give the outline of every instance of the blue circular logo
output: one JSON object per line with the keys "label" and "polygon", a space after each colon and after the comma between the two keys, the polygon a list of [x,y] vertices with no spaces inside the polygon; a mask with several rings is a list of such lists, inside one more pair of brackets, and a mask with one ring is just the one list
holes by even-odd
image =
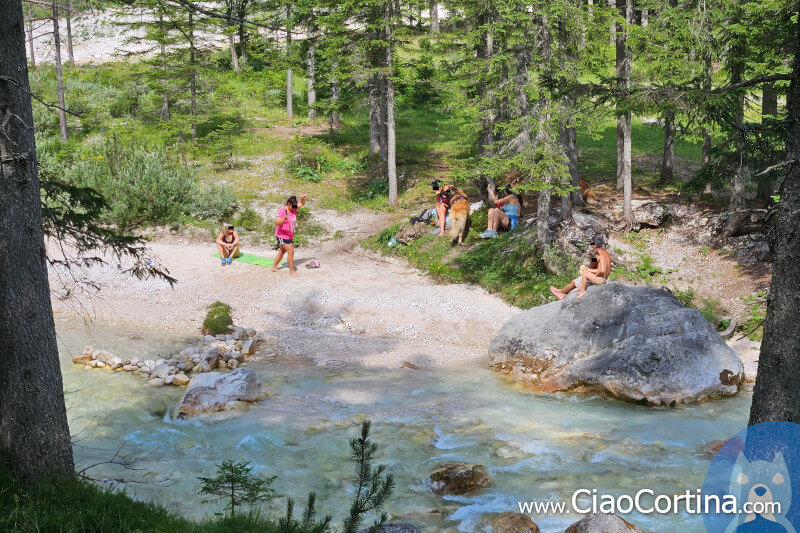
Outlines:
{"label": "blue circular logo", "polygon": [[757,532],[762,533],[777,532],[800,533],[800,424],[785,422],[765,422],[750,427],[728,440],[716,454],[710,466],[703,485],[702,495],[704,508],[703,520],[708,533],[742,533]]}

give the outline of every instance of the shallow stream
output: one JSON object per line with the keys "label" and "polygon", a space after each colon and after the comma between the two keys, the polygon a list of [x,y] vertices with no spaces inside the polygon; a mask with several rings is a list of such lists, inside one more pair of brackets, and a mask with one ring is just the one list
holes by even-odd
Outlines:
{"label": "shallow stream", "polygon": [[[650,488],[658,494],[680,493],[700,487],[710,460],[702,451],[706,444],[732,436],[746,425],[751,392],[736,397],[688,407],[654,409],[583,396],[531,394],[488,370],[484,360],[468,368],[433,370],[342,368],[323,368],[299,356],[265,357],[247,364],[257,372],[273,396],[244,411],[232,411],[190,420],[176,420],[170,415],[183,390],[176,387],[153,388],[141,377],[98,369],[85,370],[72,364],[70,357],[89,344],[123,357],[153,358],[173,353],[198,340],[196,334],[129,324],[97,321],[87,324],[79,318],[56,316],[72,434],[79,440],[75,453],[78,468],[110,459],[119,448],[121,455],[133,454],[136,460],[131,470],[115,465],[98,465],[88,472],[95,478],[129,480],[124,489],[139,498],[156,501],[179,513],[198,518],[219,510],[193,493],[199,475],[213,475],[214,464],[228,458],[248,459],[262,474],[279,476],[274,486],[282,495],[293,497],[301,508],[308,491],[316,491],[322,512],[342,517],[348,505],[352,466],[348,458],[348,439],[356,435],[362,418],[373,420],[372,438],[380,445],[380,459],[396,477],[396,491],[386,509],[397,519],[412,522],[428,530],[475,531],[484,512],[517,511],[517,501],[569,501],[577,488],[600,489],[606,494],[634,494],[637,489]],[[493,485],[469,497],[439,497],[424,482],[433,465],[453,461],[486,464],[492,475]],[[704,531],[699,515],[643,515],[634,513],[627,518],[644,529],[662,533]],[[580,516],[531,515],[544,532],[562,531]],[[271,508],[282,512],[283,502],[276,502]]]}

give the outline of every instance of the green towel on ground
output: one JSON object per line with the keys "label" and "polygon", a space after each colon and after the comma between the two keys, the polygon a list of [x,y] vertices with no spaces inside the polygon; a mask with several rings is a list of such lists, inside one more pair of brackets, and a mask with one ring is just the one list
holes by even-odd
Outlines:
{"label": "green towel on ground", "polygon": [[[268,258],[246,253],[240,253],[239,257],[233,258],[233,262],[241,262],[266,267],[271,267],[275,258]],[[283,265],[287,263],[286,259],[284,257],[278,265]],[[220,258],[220,253],[215,253],[211,255],[216,258]]]}

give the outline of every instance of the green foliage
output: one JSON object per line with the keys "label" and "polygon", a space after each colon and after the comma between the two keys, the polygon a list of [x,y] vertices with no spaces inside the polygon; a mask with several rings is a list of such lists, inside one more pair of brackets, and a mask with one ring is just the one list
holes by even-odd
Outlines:
{"label": "green foliage", "polygon": [[243,228],[250,231],[258,231],[264,229],[265,222],[260,213],[251,207],[248,206],[238,212],[232,222],[235,226]]}
{"label": "green foliage", "polygon": [[[253,469],[249,461],[225,460],[218,464],[216,476],[212,477],[199,477],[200,483],[195,491],[199,494],[213,497],[203,502],[207,503],[224,502],[224,508],[229,514],[229,518],[234,519],[236,515],[236,508],[247,505],[251,506],[274,499],[278,495],[270,486],[277,477],[261,478],[253,474]],[[217,302],[210,307],[225,307],[229,311],[228,307]]]}
{"label": "green foliage", "polygon": [[119,143],[110,142],[91,146],[79,153],[71,167],[63,168],[57,161],[58,155],[50,153],[46,148],[38,153],[42,169],[60,180],[82,187],[89,187],[97,191],[107,202],[101,220],[123,228],[152,224],[176,225],[191,217],[220,221],[229,215],[234,201],[232,193],[216,186],[202,186],[190,169],[169,156],[162,150],[149,150],[141,146],[123,147]]}
{"label": "green foliage", "polygon": [[[369,439],[370,421],[363,421],[360,437],[350,440],[350,452],[351,458],[355,464],[354,494],[348,516],[344,520],[343,528],[345,533],[355,533],[366,516],[371,513],[378,513],[394,489],[394,478],[392,474],[385,474],[385,465],[373,467],[372,463],[379,447]],[[373,526],[378,530],[386,522],[388,517],[387,513],[381,513],[379,518]]]}
{"label": "green foliage", "polygon": [[348,177],[354,175],[364,167],[361,163],[346,157],[337,152],[333,146],[316,138],[298,136],[290,144],[291,155],[287,160],[288,167],[294,176],[304,181],[316,183],[322,180],[323,176],[329,173],[342,177]]}
{"label": "green foliage", "polygon": [[698,309],[707,321],[713,326],[718,329],[727,325],[723,323],[719,301],[699,296],[692,288],[686,290],[672,289],[673,295],[686,307]]}
{"label": "green foliage", "polygon": [[314,170],[310,167],[305,165],[300,165],[292,167],[293,173],[300,180],[308,182],[317,183],[322,180],[322,176],[318,172]]}
{"label": "green foliage", "polygon": [[229,328],[233,323],[230,306],[221,302],[217,301],[208,306],[207,315],[203,322],[202,331],[203,335],[210,335],[225,334],[229,333]]}
{"label": "green foliage", "polygon": [[213,161],[217,164],[232,170],[235,165],[235,136],[241,132],[243,128],[240,121],[228,120],[219,125],[205,137],[204,141]]}

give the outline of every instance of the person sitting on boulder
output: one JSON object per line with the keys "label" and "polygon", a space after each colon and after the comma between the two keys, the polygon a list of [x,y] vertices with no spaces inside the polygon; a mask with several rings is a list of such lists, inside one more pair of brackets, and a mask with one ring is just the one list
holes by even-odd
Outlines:
{"label": "person sitting on boulder", "polygon": [[590,262],[588,266],[584,265],[580,266],[580,276],[561,289],[553,286],[549,287],[551,292],[558,300],[563,300],[568,294],[574,290],[578,290],[577,298],[581,298],[586,292],[587,286],[604,284],[611,272],[611,261],[610,256],[606,250],[602,248],[604,243],[602,236],[596,235],[590,241],[590,245],[589,254]]}
{"label": "person sitting on boulder", "polygon": [[229,265],[231,264],[233,258],[239,257],[240,253],[239,246],[240,242],[240,238],[233,225],[224,223],[223,228],[217,237],[216,242],[220,256],[222,266]]}
{"label": "person sitting on boulder", "polygon": [[498,198],[492,185],[486,188],[490,198],[496,207],[490,208],[487,215],[487,229],[479,236],[482,238],[494,238],[498,236],[497,229],[511,231],[515,229],[517,225],[520,213],[521,202],[519,197],[512,191],[508,189]]}

